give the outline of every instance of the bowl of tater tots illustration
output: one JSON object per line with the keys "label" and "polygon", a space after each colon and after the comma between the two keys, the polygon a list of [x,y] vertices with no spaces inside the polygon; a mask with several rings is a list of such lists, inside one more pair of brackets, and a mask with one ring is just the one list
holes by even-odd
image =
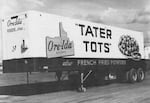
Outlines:
{"label": "bowl of tater tots illustration", "polygon": [[134,58],[140,58],[141,56],[141,54],[139,52],[139,46],[136,40],[132,37],[128,35],[122,35],[120,38],[119,44],[118,45],[120,52],[126,56]]}

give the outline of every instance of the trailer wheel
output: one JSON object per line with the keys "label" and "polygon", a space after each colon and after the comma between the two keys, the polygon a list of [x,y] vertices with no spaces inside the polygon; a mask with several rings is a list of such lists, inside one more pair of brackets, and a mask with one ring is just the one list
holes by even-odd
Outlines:
{"label": "trailer wheel", "polygon": [[128,79],[130,83],[135,83],[136,82],[138,77],[137,72],[133,67],[129,72],[128,75]]}
{"label": "trailer wheel", "polygon": [[145,78],[145,73],[143,69],[141,68],[140,67],[137,71],[137,82],[140,82],[144,80]]}

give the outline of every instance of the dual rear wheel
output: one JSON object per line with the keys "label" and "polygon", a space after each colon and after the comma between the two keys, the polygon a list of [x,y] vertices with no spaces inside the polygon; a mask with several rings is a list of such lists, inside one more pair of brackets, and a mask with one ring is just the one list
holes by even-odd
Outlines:
{"label": "dual rear wheel", "polygon": [[131,83],[140,82],[144,80],[145,78],[145,71],[141,68],[136,69],[132,68],[132,69],[128,71],[126,75],[127,81]]}

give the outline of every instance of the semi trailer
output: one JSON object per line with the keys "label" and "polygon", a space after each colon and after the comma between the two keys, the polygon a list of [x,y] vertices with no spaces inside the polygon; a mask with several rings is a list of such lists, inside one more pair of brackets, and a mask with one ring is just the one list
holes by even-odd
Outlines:
{"label": "semi trailer", "polygon": [[63,80],[62,73],[65,71],[67,74],[68,79],[73,85],[77,85],[81,91],[85,91],[85,87],[87,82],[99,84],[104,82],[113,80],[120,81],[124,81],[132,83],[139,82],[143,81],[145,79],[146,65],[144,55],[144,42],[143,33],[135,31],[119,28],[98,23],[94,23],[82,20],[78,20],[60,16],[34,11],[29,11],[21,13],[2,19],[2,41],[3,73],[29,72],[46,71],[51,72],[55,72],[58,79],[58,81]]}

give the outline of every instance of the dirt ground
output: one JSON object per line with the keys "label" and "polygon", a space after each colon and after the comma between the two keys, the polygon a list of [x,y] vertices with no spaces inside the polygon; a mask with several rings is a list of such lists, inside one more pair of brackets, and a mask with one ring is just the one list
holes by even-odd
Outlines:
{"label": "dirt ground", "polygon": [[70,90],[58,92],[48,93],[42,94],[38,94],[27,96],[20,96],[4,95],[0,95],[0,103],[150,103],[150,74],[148,74],[146,79],[143,82],[139,83],[132,84],[122,83],[117,83],[104,86],[93,87],[87,88],[87,91],[83,93],[78,92],[74,90]]}

